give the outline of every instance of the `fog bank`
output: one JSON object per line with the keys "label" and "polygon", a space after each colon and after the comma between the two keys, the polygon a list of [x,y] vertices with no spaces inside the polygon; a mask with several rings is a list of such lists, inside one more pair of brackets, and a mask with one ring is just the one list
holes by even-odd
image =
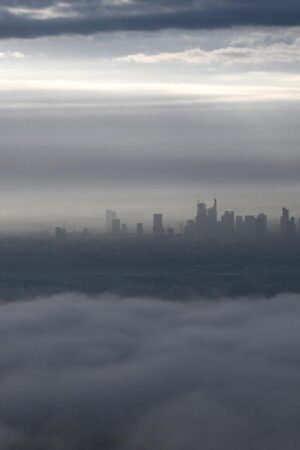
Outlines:
{"label": "fog bank", "polygon": [[0,448],[5,449],[60,449],[64,448],[81,449],[198,449],[228,450],[234,448],[266,450],[299,448],[300,380],[299,376],[300,314],[299,296],[282,295],[271,301],[242,299],[237,301],[224,300],[216,302],[196,301],[188,304],[167,302],[155,299],[126,299],[105,295],[93,299],[73,294],[1,305],[0,324],[1,377],[0,386]]}

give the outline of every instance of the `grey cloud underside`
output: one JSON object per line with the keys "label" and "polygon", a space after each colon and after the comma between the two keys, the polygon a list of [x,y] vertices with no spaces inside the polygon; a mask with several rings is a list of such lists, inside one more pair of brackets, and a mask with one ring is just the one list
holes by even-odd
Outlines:
{"label": "grey cloud underside", "polygon": [[117,106],[110,110],[103,108],[87,110],[85,115],[75,107],[68,110],[62,109],[58,115],[38,109],[28,114],[25,110],[18,113],[13,109],[10,114],[2,111],[0,125],[1,143],[0,166],[0,183],[3,188],[10,186],[40,187],[45,186],[85,186],[101,187],[109,185],[140,187],[159,185],[160,187],[173,185],[190,186],[200,183],[217,185],[236,184],[250,186],[254,183],[269,185],[299,183],[300,161],[298,153],[299,129],[298,124],[299,106],[290,102],[264,107],[255,104],[249,107],[196,105],[165,109],[161,107],[135,107],[123,109]]}
{"label": "grey cloud underside", "polygon": [[58,450],[65,448],[80,449],[131,450],[168,450],[199,449],[230,450],[237,447],[246,450],[294,450],[299,448],[300,383],[299,379],[300,311],[299,298],[285,295],[271,301],[238,300],[234,302],[224,299],[218,303],[196,302],[187,304],[166,302],[158,300],[122,299],[106,295],[93,300],[72,294],[1,306],[0,331],[6,338],[0,342],[1,358],[0,377],[0,449]]}
{"label": "grey cloud underside", "polygon": [[208,2],[192,1],[184,2],[184,8],[181,2],[174,1],[154,2],[139,1],[107,6],[109,2],[97,2],[93,1],[79,2],[72,2],[72,6],[68,8],[68,12],[76,13],[75,17],[71,16],[37,18],[29,12],[24,15],[10,8],[26,8],[59,7],[59,2],[32,2],[28,1],[12,2],[8,1],[2,4],[0,23],[0,38],[32,38],[42,36],[51,36],[69,34],[91,35],[95,33],[123,31],[156,31],[166,29],[203,29],[224,28],[234,26],[296,26],[300,24],[300,7],[299,2],[293,1],[283,3],[278,1],[274,2],[267,1],[239,1],[229,0],[221,2]]}
{"label": "grey cloud underside", "polygon": [[156,157],[152,158],[144,156],[140,157],[134,156],[129,157],[101,155],[72,155],[48,157],[44,155],[36,155],[28,158],[28,154],[18,157],[17,161],[10,159],[1,158],[0,174],[1,178],[0,184],[6,186],[11,185],[37,187],[43,185],[54,186],[94,186],[101,187],[112,184],[116,186],[153,186],[153,183],[165,187],[174,185],[191,186],[201,183],[217,185],[250,185],[254,182],[262,185],[299,184],[300,160],[295,158],[289,161],[280,159],[248,158],[228,157],[216,159],[204,156],[186,158],[182,157]]}

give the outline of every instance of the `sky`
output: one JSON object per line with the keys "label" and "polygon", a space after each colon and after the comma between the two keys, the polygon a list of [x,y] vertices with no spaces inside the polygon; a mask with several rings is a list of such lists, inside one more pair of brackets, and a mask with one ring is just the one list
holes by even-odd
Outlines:
{"label": "sky", "polygon": [[76,0],[71,2],[26,0],[3,0],[0,7],[0,125],[1,141],[0,164],[0,199],[3,227],[43,226],[66,222],[71,225],[102,227],[105,209],[115,209],[130,223],[151,218],[152,212],[164,212],[167,220],[174,221],[194,217],[197,198],[210,202],[214,194],[219,198],[220,210],[235,209],[238,214],[265,212],[272,216],[279,216],[281,207],[288,206],[296,216],[300,216],[299,191],[299,174],[300,40],[300,7],[297,1],[199,0],[151,0]]}

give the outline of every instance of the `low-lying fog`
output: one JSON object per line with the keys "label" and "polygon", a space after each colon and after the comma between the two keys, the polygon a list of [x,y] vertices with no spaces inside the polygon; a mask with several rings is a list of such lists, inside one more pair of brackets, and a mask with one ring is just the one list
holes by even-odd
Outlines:
{"label": "low-lying fog", "polygon": [[1,449],[53,449],[177,450],[190,449],[297,450],[300,445],[299,421],[300,413],[300,300],[298,295],[282,295],[272,300],[258,299],[222,300],[214,302],[196,301],[187,303],[163,301],[158,299],[120,298],[108,294],[92,298],[71,293],[49,298],[40,298],[22,302],[4,303],[0,306],[0,445]]}

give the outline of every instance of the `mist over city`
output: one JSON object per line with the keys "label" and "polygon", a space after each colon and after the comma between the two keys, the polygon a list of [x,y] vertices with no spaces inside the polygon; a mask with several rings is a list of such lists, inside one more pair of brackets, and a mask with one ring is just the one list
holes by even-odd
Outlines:
{"label": "mist over city", "polygon": [[300,446],[300,363],[299,358],[300,330],[300,6],[298,0],[73,0],[2,0],[0,6],[0,419],[0,450],[298,450]]}

